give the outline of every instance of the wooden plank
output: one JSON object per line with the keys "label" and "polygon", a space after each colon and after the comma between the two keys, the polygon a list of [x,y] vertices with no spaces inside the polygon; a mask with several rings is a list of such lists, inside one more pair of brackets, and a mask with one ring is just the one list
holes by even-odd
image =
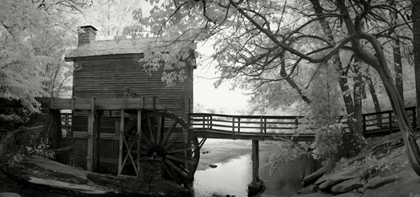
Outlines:
{"label": "wooden plank", "polygon": [[90,110],[88,114],[88,131],[87,136],[88,138],[87,143],[88,141],[87,148],[87,159],[86,157],[87,163],[87,171],[92,171],[93,164],[93,160],[94,136],[94,111]]}
{"label": "wooden plank", "polygon": [[122,167],[123,169],[122,160],[123,154],[124,132],[124,109],[121,109],[120,129],[119,136],[120,136],[119,141],[119,149],[118,166],[118,175],[121,175]]}
{"label": "wooden plank", "polygon": [[[154,100],[154,97],[144,97],[139,98],[126,98],[127,104],[124,103],[124,98],[95,98],[95,109],[102,110],[110,110],[131,109],[164,110],[166,110],[166,108],[159,99]],[[54,98],[52,100],[51,109],[65,109],[86,110],[91,110],[92,106],[92,100],[87,98],[78,98],[70,99]]]}

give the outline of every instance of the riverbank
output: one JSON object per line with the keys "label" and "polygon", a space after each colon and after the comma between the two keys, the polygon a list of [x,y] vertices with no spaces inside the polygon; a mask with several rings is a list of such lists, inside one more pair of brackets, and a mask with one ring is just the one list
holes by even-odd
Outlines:
{"label": "riverbank", "polygon": [[[367,147],[356,157],[348,159],[342,159],[333,170],[322,177],[312,184],[300,191],[301,194],[293,195],[301,197],[327,197],[331,196],[350,197],[420,197],[420,177],[412,169],[405,151],[404,143],[401,137],[401,133],[397,133],[386,136],[370,139],[368,139]],[[416,140],[418,144],[420,140]]]}

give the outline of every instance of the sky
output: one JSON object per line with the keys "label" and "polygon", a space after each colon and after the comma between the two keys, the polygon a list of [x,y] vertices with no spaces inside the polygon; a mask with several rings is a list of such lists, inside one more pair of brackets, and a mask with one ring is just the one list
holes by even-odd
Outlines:
{"label": "sky", "polygon": [[[203,61],[203,59],[199,59],[197,63],[197,68],[194,72],[194,102],[202,104],[205,108],[220,109],[226,109],[225,111],[231,112],[231,113],[242,110],[246,110],[247,105],[250,98],[248,95],[245,95],[246,91],[236,88],[235,90],[231,90],[231,86],[228,82],[223,83],[217,88],[215,88],[214,83],[219,75],[216,72],[215,66],[216,62]],[[208,42],[205,44],[198,44],[197,51],[207,57],[214,53],[212,45],[212,42]]]}

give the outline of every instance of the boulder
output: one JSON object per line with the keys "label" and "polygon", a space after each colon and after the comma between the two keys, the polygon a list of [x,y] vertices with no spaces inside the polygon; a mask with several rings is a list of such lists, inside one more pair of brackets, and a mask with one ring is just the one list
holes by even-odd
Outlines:
{"label": "boulder", "polygon": [[365,187],[367,188],[365,189],[375,189],[381,187],[385,185],[393,182],[399,179],[399,177],[395,176],[390,176],[388,177],[375,177],[369,180]]}
{"label": "boulder", "polygon": [[308,186],[303,188],[297,191],[296,194],[300,194],[301,195],[315,193],[317,191],[316,187],[318,187],[314,185],[310,185]]}
{"label": "boulder", "polygon": [[22,197],[20,195],[16,193],[6,192],[1,192],[0,195],[0,197]]}
{"label": "boulder", "polygon": [[215,164],[209,164],[209,167],[213,168],[217,168],[217,165]]}
{"label": "boulder", "polygon": [[332,185],[331,192],[338,194],[345,193],[364,186],[364,183],[359,179],[361,178],[354,178],[352,179],[346,180],[339,183],[333,186]]}
{"label": "boulder", "polygon": [[360,197],[363,195],[359,193],[350,192],[348,193],[344,193],[339,195],[333,196],[336,197]]}
{"label": "boulder", "polygon": [[338,183],[351,179],[353,179],[359,176],[358,168],[357,170],[354,166],[353,168],[350,168],[339,171],[322,177],[315,182],[316,186],[317,184],[321,190],[325,190],[330,188]]}
{"label": "boulder", "polygon": [[330,197],[335,195],[328,193],[327,193],[320,191],[321,192],[311,193],[313,194],[296,195],[296,197]]}

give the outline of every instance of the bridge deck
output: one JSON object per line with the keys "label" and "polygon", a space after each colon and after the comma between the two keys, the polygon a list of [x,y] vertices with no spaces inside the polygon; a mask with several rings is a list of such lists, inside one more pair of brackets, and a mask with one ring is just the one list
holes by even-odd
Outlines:
{"label": "bridge deck", "polygon": [[[190,115],[190,124],[197,137],[205,138],[228,139],[259,140],[281,140],[312,141],[315,139],[315,133],[310,129],[297,131],[299,126],[306,123],[302,121],[303,116],[259,116],[227,115],[221,114],[195,113]],[[363,124],[363,133],[365,137],[369,137],[383,135],[398,131],[399,131],[398,125],[393,111],[383,111],[383,112],[363,114],[362,118]],[[413,128],[416,127],[415,120],[416,115],[415,111],[415,107],[405,108],[412,123]],[[347,130],[345,122],[343,129]]]}
{"label": "bridge deck", "polygon": [[315,136],[314,133],[302,133],[298,135],[294,133],[270,133],[248,132],[234,132],[218,130],[210,129],[195,128],[194,131],[195,135],[200,138],[204,138],[225,139],[229,139],[252,140],[259,140],[282,141],[286,140],[309,141],[314,141]]}

